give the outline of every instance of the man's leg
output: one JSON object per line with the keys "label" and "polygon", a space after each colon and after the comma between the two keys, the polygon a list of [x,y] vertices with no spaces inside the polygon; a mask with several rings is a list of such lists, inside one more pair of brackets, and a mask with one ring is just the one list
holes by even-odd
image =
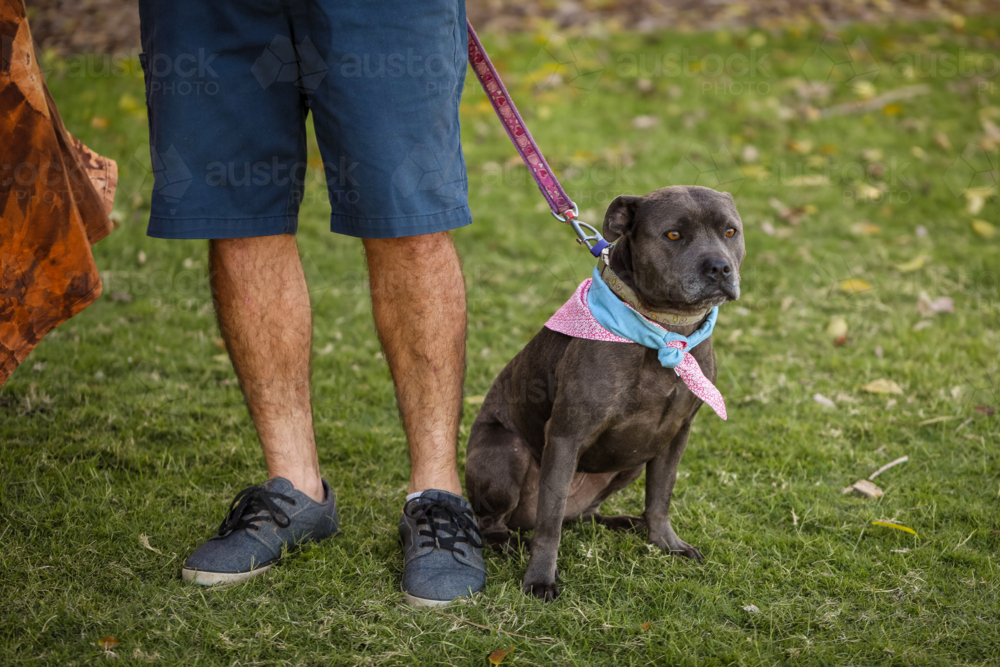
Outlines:
{"label": "man's leg", "polygon": [[309,297],[294,235],[283,235],[210,241],[211,284],[220,328],[263,448],[271,478],[284,477],[313,500],[323,502],[324,490],[320,475],[312,419],[309,366],[312,323]]}
{"label": "man's leg", "polygon": [[[216,535],[200,546],[186,561],[182,573],[184,580],[206,585],[242,582],[265,571],[280,558],[284,549],[300,542],[320,540],[337,532],[340,524],[334,496],[320,476],[312,420],[309,381],[309,363],[311,339],[311,308],[294,235],[279,235],[210,241],[211,286],[219,324],[267,460],[269,480],[240,492]],[[260,529],[271,523],[269,531]]]}
{"label": "man's leg", "polygon": [[366,239],[364,243],[369,267],[374,319],[396,388],[398,404],[409,444],[412,464],[409,492],[437,489],[462,496],[456,461],[456,452],[465,364],[466,309],[465,289],[458,256],[447,231],[425,235],[390,239]]}
{"label": "man's leg", "polygon": [[406,602],[413,606],[438,606],[482,590],[487,572],[482,555],[482,541],[471,507],[463,497],[457,469],[456,452],[465,365],[466,301],[460,263],[448,232],[392,239],[365,240],[376,326],[395,384],[399,407],[410,448],[412,466],[408,498],[398,525],[405,555],[402,588]]}

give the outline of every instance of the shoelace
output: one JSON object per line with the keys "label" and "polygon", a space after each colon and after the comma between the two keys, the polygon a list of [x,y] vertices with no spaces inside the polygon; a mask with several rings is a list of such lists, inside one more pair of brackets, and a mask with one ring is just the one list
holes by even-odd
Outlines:
{"label": "shoelace", "polygon": [[430,539],[421,543],[419,547],[431,546],[465,555],[465,551],[457,547],[458,543],[466,543],[475,548],[483,548],[483,543],[476,523],[464,509],[451,503],[415,497],[404,506],[404,513],[409,517],[416,520],[418,527],[427,526],[430,530],[418,530],[417,535]]}
{"label": "shoelace", "polygon": [[[238,530],[250,528],[258,531],[257,523],[270,520],[283,529],[290,524],[290,517],[273,500],[278,499],[293,505],[297,503],[289,496],[280,493],[269,491],[259,486],[253,486],[240,491],[232,502],[229,512],[220,526],[218,535],[223,538]],[[267,510],[267,515],[261,514],[261,510]]]}

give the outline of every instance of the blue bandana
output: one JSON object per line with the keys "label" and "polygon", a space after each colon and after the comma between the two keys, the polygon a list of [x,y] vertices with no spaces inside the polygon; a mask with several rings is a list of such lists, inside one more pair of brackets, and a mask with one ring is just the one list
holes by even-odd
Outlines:
{"label": "blue bandana", "polygon": [[[587,303],[593,316],[602,327],[611,332],[645,347],[658,350],[658,358],[662,366],[669,368],[675,368],[682,362],[684,355],[712,334],[718,317],[718,307],[712,308],[704,324],[689,336],[685,336],[665,330],[650,321],[621,301],[611,290],[601,277],[599,270],[595,267],[589,291],[587,295]],[[667,347],[667,342],[678,341],[687,343],[684,350],[673,347]]]}

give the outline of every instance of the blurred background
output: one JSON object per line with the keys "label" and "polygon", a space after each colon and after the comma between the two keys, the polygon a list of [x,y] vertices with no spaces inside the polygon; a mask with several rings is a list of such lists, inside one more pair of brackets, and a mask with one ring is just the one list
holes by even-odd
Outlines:
{"label": "blurred background", "polygon": [[[244,586],[221,591],[192,591],[179,578],[180,561],[215,530],[226,502],[266,469],[214,316],[204,241],[155,240],[145,235],[152,202],[205,175],[152,164],[135,1],[28,1],[30,23],[50,90],[69,131],[121,168],[111,234],[92,247],[105,289],[99,300],[47,336],[0,389],[0,664],[95,664],[120,655],[119,664],[322,665],[484,664],[492,650],[515,647],[504,665],[989,666],[1000,664],[1000,415],[1000,1],[862,0],[468,2],[468,13],[534,136],[586,222],[599,226],[611,199],[675,184],[697,184],[732,192],[743,221],[747,250],[740,301],[722,307],[713,339],[729,421],[703,410],[693,427],[671,508],[674,528],[707,557],[698,566],[648,548],[643,538],[583,525],[565,527],[560,557],[563,597],[545,608],[519,591],[528,553],[488,558],[489,584],[476,603],[418,617],[399,607],[400,556],[395,526],[408,478],[407,446],[396,415],[393,388],[373,327],[364,257],[358,240],[331,234],[323,155],[308,123],[308,173],[297,238],[313,304],[313,401],[320,461],[337,495],[344,532]],[[551,215],[472,74],[468,75],[459,112],[474,223],[453,233],[468,287],[468,359],[460,463],[472,421],[496,375],[593,270],[593,259]],[[607,502],[603,513],[641,513],[644,479]],[[226,80],[199,72],[176,95],[225,94]]]}
{"label": "blurred background", "polygon": [[[467,15],[478,31],[535,32],[545,29],[581,28],[616,31],[651,31],[661,29],[685,31],[743,27],[760,27],[768,30],[817,24],[827,27],[835,27],[850,22],[949,20],[956,14],[967,16],[1000,10],[1000,0],[829,0],[822,2],[803,0],[630,0],[539,0],[474,0],[467,3]],[[27,2],[29,19],[35,39],[45,49],[54,49],[61,55],[78,52],[99,53],[130,52],[138,49],[139,24],[137,2],[122,0],[32,0]]]}

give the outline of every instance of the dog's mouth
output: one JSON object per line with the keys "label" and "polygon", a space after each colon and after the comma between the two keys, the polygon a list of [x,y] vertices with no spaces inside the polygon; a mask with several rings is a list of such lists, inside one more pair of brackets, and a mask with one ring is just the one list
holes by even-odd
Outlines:
{"label": "dog's mouth", "polygon": [[740,299],[740,286],[738,282],[734,281],[727,281],[719,286],[719,291],[723,293],[729,300],[734,301]]}
{"label": "dog's mouth", "polygon": [[739,282],[735,281],[724,281],[726,282],[706,285],[701,293],[695,298],[688,301],[689,307],[700,309],[711,308],[716,306],[720,306],[728,302],[739,300],[741,293]]}

